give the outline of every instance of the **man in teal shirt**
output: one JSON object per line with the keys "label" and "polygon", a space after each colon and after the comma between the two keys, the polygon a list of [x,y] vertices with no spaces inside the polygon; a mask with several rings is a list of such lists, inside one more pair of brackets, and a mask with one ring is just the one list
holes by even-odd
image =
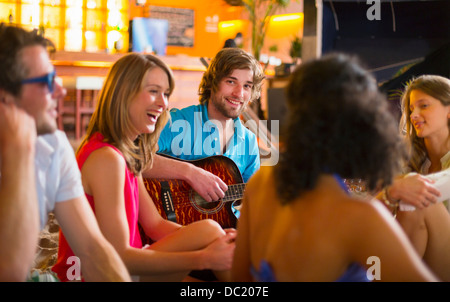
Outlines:
{"label": "man in teal shirt", "polygon": [[208,103],[186,107],[182,110],[174,109],[171,112],[171,123],[168,124],[163,131],[158,142],[159,148],[158,152],[185,160],[195,160],[215,155],[223,155],[230,158],[235,162],[239,169],[245,183],[260,168],[260,161],[258,144],[255,135],[243,125],[239,117],[233,119],[234,127],[234,133],[228,143],[224,153],[223,154],[220,144],[220,134],[215,123],[208,118]]}
{"label": "man in teal shirt", "polygon": [[[181,109],[172,109],[171,114],[171,119],[162,132],[158,144],[160,153],[187,160],[199,159],[214,155],[223,155],[232,159],[238,167],[245,183],[259,169],[260,165],[259,147],[255,134],[246,128],[240,120],[239,116],[250,102],[259,98],[264,77],[260,64],[253,56],[238,48],[225,48],[218,52],[211,62],[201,81],[199,89],[200,99],[200,104],[191,106]],[[214,201],[224,197],[227,186],[220,178],[209,172],[188,163],[156,155],[152,169],[144,172],[143,177],[148,178],[164,178],[185,180],[207,201]]]}

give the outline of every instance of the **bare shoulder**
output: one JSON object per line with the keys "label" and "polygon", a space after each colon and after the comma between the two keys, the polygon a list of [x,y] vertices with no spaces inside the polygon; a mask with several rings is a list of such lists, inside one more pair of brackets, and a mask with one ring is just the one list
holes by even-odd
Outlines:
{"label": "bare shoulder", "polygon": [[347,202],[347,206],[351,206],[355,211],[359,211],[361,215],[362,214],[366,213],[371,214],[377,214],[387,212],[389,213],[381,202],[374,197],[369,196],[362,198],[355,197],[351,196],[349,196],[343,200],[346,204]]}
{"label": "bare shoulder", "polygon": [[342,209],[349,216],[347,216],[353,224],[357,224],[361,230],[367,231],[367,228],[379,228],[381,224],[388,223],[394,221],[394,217],[380,201],[374,198],[359,199],[350,197],[344,200]]}
{"label": "bare shoulder", "polygon": [[102,147],[92,152],[87,159],[81,170],[83,186],[87,194],[92,195],[94,192],[93,188],[99,188],[105,185],[112,186],[120,186],[123,182],[126,165],[125,159],[116,151],[110,147]]}
{"label": "bare shoulder", "polygon": [[114,167],[119,168],[123,168],[125,164],[125,160],[122,155],[112,148],[107,146],[105,146],[94,151],[90,154],[85,163],[85,165],[95,168],[104,167],[106,166],[111,168]]}
{"label": "bare shoulder", "polygon": [[378,215],[379,219],[388,220],[394,220],[395,218],[391,212],[390,212],[382,202],[374,197],[375,198],[372,198],[366,202],[368,206],[373,210],[370,211],[373,211],[373,215]]}

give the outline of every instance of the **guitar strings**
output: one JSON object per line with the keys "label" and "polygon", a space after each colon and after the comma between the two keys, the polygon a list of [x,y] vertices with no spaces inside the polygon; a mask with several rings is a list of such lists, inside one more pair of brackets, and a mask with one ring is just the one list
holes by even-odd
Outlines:
{"label": "guitar strings", "polygon": [[[238,184],[228,185],[228,189],[225,193],[225,195],[230,194],[232,194],[232,190],[229,188],[235,189],[233,188],[237,188],[238,191],[239,189],[239,193],[242,194],[245,188],[246,184],[244,183],[240,183]],[[193,189],[188,189],[190,190],[182,190],[176,191],[175,195],[176,194],[180,193],[184,194],[188,194],[193,191],[191,190]]]}
{"label": "guitar strings", "polygon": [[[228,202],[233,201],[238,199],[238,197],[242,197],[245,187],[246,183],[239,183],[241,184],[237,184],[229,185],[228,188],[229,188],[225,193],[225,197],[222,199],[218,201],[212,201],[215,202]],[[192,190],[188,190],[190,191],[178,191],[174,193],[171,192],[171,197],[173,201],[185,200],[187,195],[189,197],[191,194]],[[187,206],[191,204],[191,201],[187,201],[183,202],[177,202],[176,206]],[[231,190],[235,189],[234,191],[230,191],[230,187],[232,188]]]}
{"label": "guitar strings", "polygon": [[[229,189],[225,192],[226,198],[228,195],[232,195],[228,197],[235,197],[239,196],[243,194],[245,188],[245,184],[238,184],[234,185],[229,185],[228,188]],[[170,192],[173,194],[189,194],[194,190],[190,189],[188,190],[181,190],[174,192],[176,193]],[[232,187],[232,189],[229,188]],[[234,191],[232,190],[235,189]]]}
{"label": "guitar strings", "polygon": [[[233,201],[243,196],[243,188],[238,188],[240,189],[233,191],[235,192],[226,193],[226,196],[220,200],[218,201],[226,202]],[[171,194],[172,200],[176,201],[183,200],[190,196],[192,191],[179,191]],[[192,203],[189,201],[185,201],[187,202],[180,202],[177,204],[181,204],[185,203],[188,204]],[[229,192],[229,191],[230,190],[226,191]]]}

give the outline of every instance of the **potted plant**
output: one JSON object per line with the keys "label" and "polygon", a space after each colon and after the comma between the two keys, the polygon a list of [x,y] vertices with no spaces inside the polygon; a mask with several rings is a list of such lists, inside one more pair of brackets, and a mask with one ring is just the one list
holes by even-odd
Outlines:
{"label": "potted plant", "polygon": [[255,58],[259,60],[261,50],[264,44],[264,42],[269,23],[269,19],[275,12],[281,8],[286,8],[289,4],[291,0],[242,0],[242,2],[249,14],[249,20],[251,24],[252,30],[252,36],[251,45],[253,54]]}
{"label": "potted plant", "polygon": [[291,47],[289,53],[292,59],[292,63],[296,66],[299,62],[301,58],[302,52],[302,41],[300,37],[296,36],[291,42]]}
{"label": "potted plant", "polygon": [[223,0],[228,4],[232,6],[244,6],[249,14],[249,20],[251,24],[252,31],[252,35],[251,46],[254,57],[259,60],[262,47],[263,47],[265,38],[269,23],[269,18],[276,12],[280,9],[288,7],[290,3],[290,0]]}

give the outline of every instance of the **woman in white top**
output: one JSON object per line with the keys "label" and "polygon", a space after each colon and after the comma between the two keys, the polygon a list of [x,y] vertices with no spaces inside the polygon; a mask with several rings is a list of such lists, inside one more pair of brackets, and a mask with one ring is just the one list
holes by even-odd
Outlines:
{"label": "woman in white top", "polygon": [[[434,173],[450,168],[450,80],[441,76],[429,75],[423,75],[413,80],[408,84],[402,97],[402,118],[400,124],[400,128],[404,133],[410,153],[409,161],[405,164],[405,172],[413,172],[395,180],[392,185],[385,189],[383,198],[388,205],[400,206],[397,217],[415,247],[424,260],[443,280],[450,281],[450,215],[446,208],[450,207],[449,200],[436,202],[441,199],[441,193],[434,185],[434,181],[425,175]],[[402,211],[402,205],[413,207],[407,211]]]}

